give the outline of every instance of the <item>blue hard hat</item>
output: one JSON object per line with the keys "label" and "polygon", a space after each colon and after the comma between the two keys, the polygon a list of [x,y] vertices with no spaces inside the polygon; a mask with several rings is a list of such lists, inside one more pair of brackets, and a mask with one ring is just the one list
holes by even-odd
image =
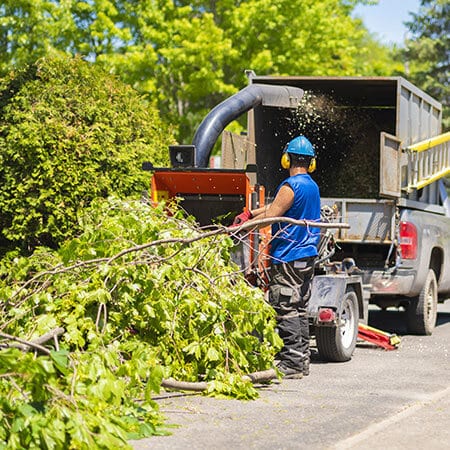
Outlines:
{"label": "blue hard hat", "polygon": [[310,157],[315,157],[315,151],[313,146],[309,140],[304,136],[300,135],[289,142],[285,148],[284,151],[288,153],[300,155]]}

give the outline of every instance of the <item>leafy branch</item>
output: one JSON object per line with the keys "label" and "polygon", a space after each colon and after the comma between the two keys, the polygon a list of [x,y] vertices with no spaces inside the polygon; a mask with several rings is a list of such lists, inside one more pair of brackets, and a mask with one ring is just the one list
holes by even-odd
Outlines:
{"label": "leafy branch", "polygon": [[[20,428],[23,417],[32,417],[37,426],[21,429],[21,446],[26,448],[31,440],[41,447],[44,428],[63,447],[98,447],[100,429],[104,439],[111,439],[107,448],[117,448],[130,436],[143,436],[159,432],[162,421],[152,401],[152,393],[165,389],[194,387],[210,394],[218,393],[240,398],[253,398],[258,394],[252,383],[271,379],[278,374],[272,369],[273,359],[281,343],[275,329],[274,311],[266,302],[262,291],[249,285],[230,255],[237,239],[245,239],[246,234],[257,226],[265,226],[285,218],[266,219],[237,227],[216,227],[212,229],[201,229],[174,210],[169,217],[164,207],[157,208],[138,202],[110,199],[94,205],[83,221],[84,232],[55,251],[37,249],[31,257],[3,260],[0,267],[1,335],[5,340],[0,356],[0,396],[3,400],[2,410],[12,412],[0,418],[0,434],[11,442],[18,437],[10,430]],[[18,409],[31,402],[40,406],[23,414]],[[49,340],[23,339],[18,336],[44,336]],[[83,431],[81,437],[74,438],[71,426]],[[57,405],[65,415],[54,413]],[[304,226],[322,226],[301,221]]]}
{"label": "leafy branch", "polygon": [[59,327],[31,341],[26,340],[15,336],[10,335],[6,333],[0,332],[0,337],[4,338],[4,339],[17,342],[19,344],[14,344],[0,343],[0,348],[4,348],[15,347],[25,351],[27,351],[31,349],[50,356],[50,351],[42,345],[50,340],[56,340],[56,338],[64,333],[64,328]]}
{"label": "leafy branch", "polygon": [[[254,398],[257,393],[248,375],[263,372],[272,366],[274,355],[281,344],[275,329],[274,314],[261,291],[250,286],[232,261],[230,254],[234,244],[230,236],[236,229],[218,227],[206,231],[198,228],[175,211],[169,216],[164,208],[153,208],[140,202],[110,199],[96,203],[83,220],[84,232],[55,251],[39,248],[30,257],[5,259],[0,264],[1,330],[4,342],[0,357],[0,400],[2,411],[11,411],[0,418],[0,437],[7,442],[21,441],[17,447],[44,446],[43,433],[63,447],[99,447],[101,439],[111,439],[106,448],[122,447],[128,436],[142,436],[160,432],[161,419],[152,400],[152,394],[164,387],[165,380],[176,379],[184,382],[207,383],[207,393],[218,393],[240,398]],[[21,336],[49,336],[55,329],[64,329],[58,340],[39,343]],[[21,427],[24,420],[37,421],[34,427]],[[40,406],[30,410],[27,403]],[[74,435],[72,427],[83,431]],[[56,407],[65,413],[55,413]]]}
{"label": "leafy branch", "polygon": [[312,228],[312,227],[326,229],[341,229],[350,228],[350,225],[346,223],[339,223],[317,222],[303,219],[299,220],[285,217],[275,217],[255,220],[243,224],[239,226],[226,227],[222,226],[216,226],[213,230],[207,231],[199,232],[194,236],[186,238],[176,237],[161,239],[129,247],[122,250],[110,257],[95,258],[83,261],[78,261],[72,265],[66,266],[59,264],[53,268],[39,273],[24,283],[14,295],[15,296],[42,277],[50,275],[56,275],[77,270],[77,269],[104,264],[109,265],[121,258],[132,253],[142,252],[152,247],[174,244],[179,244],[182,246],[173,253],[164,258],[153,255],[146,260],[140,261],[141,264],[158,263],[166,261],[177,256],[183,247],[204,239],[219,235],[231,235],[240,239],[239,233],[261,227],[269,226],[274,223],[285,222],[290,224]]}

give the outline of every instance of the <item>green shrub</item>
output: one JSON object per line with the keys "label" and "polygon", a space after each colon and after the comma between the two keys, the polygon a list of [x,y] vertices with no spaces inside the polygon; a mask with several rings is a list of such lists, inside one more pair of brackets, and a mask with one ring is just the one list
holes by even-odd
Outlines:
{"label": "green shrub", "polygon": [[54,57],[40,60],[23,71],[15,73],[0,81],[0,226],[3,245],[16,246],[29,251],[40,245],[56,247],[64,240],[78,232],[77,212],[91,203],[94,198],[115,194],[121,197],[140,193],[148,185],[149,175],[141,170],[142,161],[151,161],[157,164],[166,164],[166,148],[173,140],[171,133],[163,123],[154,107],[146,103],[134,90],[92,65],[78,58]]}

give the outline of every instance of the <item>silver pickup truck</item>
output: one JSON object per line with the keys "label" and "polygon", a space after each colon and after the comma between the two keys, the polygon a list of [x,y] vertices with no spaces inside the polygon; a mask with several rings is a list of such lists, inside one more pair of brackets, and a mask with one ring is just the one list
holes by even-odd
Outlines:
{"label": "silver pickup truck", "polygon": [[340,218],[351,225],[350,230],[342,230],[336,238],[338,250],[334,256],[338,259],[351,258],[361,271],[363,282],[370,295],[370,303],[375,304],[382,308],[395,307],[404,307],[407,311],[407,327],[409,332],[420,334],[431,334],[436,323],[437,303],[450,297],[450,210],[449,199],[442,179],[425,190],[436,190],[436,203],[427,203],[401,198],[396,201],[380,199],[372,202],[367,199],[324,198],[322,202],[338,209]]}

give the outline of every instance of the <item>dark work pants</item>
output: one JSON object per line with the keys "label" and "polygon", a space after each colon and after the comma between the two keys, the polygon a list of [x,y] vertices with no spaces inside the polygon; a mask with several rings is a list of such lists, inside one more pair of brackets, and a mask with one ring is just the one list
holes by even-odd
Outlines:
{"label": "dark work pants", "polygon": [[269,302],[276,312],[276,316],[278,333],[283,341],[284,345],[277,357],[289,367],[303,370],[303,361],[309,358],[309,323],[307,313],[308,302],[310,297],[311,281],[313,273],[314,258],[308,258],[298,261],[279,264],[272,264],[269,275]]}

